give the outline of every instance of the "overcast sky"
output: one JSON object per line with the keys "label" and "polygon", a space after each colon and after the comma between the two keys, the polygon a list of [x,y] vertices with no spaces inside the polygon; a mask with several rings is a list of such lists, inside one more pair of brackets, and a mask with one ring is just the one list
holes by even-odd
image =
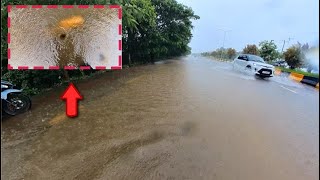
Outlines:
{"label": "overcast sky", "polygon": [[200,16],[200,20],[194,21],[193,37],[190,44],[192,52],[196,53],[200,52],[211,51],[223,45],[223,31],[218,29],[232,30],[226,33],[225,43],[225,47],[232,47],[241,51],[246,44],[257,44],[263,40],[274,40],[281,51],[283,40],[288,41],[289,37],[293,38],[285,48],[297,42],[313,44],[319,44],[319,0],[176,0],[179,2],[192,8],[196,14]]}

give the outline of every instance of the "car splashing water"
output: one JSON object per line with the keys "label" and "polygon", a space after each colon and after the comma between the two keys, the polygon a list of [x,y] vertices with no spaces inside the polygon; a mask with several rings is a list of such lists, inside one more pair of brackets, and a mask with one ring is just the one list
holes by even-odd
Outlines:
{"label": "car splashing water", "polygon": [[116,9],[111,9],[107,8],[101,9],[95,9],[91,7],[86,9],[77,9],[79,8],[65,9],[60,7],[55,9],[42,8],[40,9],[33,9],[29,8],[23,9],[19,9],[13,8],[9,14],[11,21],[11,27],[8,29],[11,34],[11,42],[9,45],[11,52],[10,66],[43,66],[47,68],[50,66],[59,66],[61,67],[69,65],[77,66],[87,64],[93,66],[99,66],[109,64],[111,59],[116,60],[118,56],[117,45],[119,37],[118,32],[118,25],[122,22],[118,18],[118,14]]}

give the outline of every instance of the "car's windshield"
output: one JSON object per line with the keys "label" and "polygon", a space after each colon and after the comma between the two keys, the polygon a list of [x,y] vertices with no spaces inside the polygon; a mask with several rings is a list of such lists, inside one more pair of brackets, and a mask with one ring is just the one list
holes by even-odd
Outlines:
{"label": "car's windshield", "polygon": [[265,63],[265,62],[261,57],[253,55],[249,55],[248,57],[249,61],[252,61]]}

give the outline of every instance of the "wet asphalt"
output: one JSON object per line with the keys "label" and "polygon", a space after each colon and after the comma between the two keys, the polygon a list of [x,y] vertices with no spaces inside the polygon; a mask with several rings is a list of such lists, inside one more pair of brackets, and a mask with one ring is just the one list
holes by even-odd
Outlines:
{"label": "wet asphalt", "polygon": [[202,57],[190,56],[174,60],[162,61],[155,64],[99,74],[91,78],[74,83],[84,98],[79,104],[79,117],[71,119],[65,116],[65,103],[58,98],[66,87],[58,87],[44,94],[33,97],[33,107],[29,112],[13,117],[3,119],[1,139],[2,143],[2,168],[1,178],[8,179],[154,179],[176,179],[265,180],[275,179],[288,180],[302,179],[315,180],[319,178],[319,90],[293,81],[284,76],[279,76],[264,80],[245,73],[233,70],[231,64]]}

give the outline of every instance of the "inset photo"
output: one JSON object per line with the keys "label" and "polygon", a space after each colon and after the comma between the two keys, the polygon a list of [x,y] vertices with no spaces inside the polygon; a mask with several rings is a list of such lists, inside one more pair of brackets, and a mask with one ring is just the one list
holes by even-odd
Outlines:
{"label": "inset photo", "polygon": [[122,12],[120,6],[84,5],[65,5],[61,6],[53,5],[41,5],[37,6],[25,5],[15,5],[8,8],[8,69],[121,69],[122,40]]}

